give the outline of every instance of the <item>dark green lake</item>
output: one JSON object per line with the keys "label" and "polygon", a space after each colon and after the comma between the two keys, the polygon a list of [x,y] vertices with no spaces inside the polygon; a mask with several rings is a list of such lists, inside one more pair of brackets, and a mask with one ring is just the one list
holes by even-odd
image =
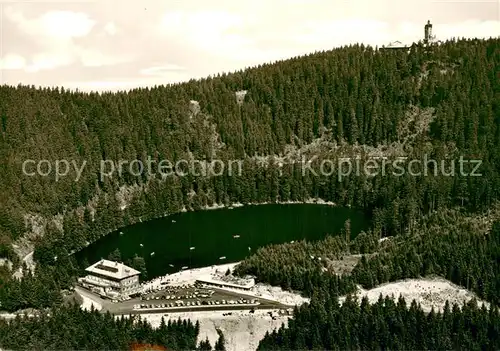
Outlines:
{"label": "dark green lake", "polygon": [[230,209],[222,209],[182,213],[133,225],[112,233],[85,248],[75,255],[80,263],[85,259],[91,264],[107,256],[118,247],[124,261],[136,254],[145,258],[149,278],[179,271],[183,267],[193,268],[240,261],[260,247],[270,244],[276,244],[305,239],[313,241],[322,239],[329,235],[339,235],[347,219],[351,219],[351,232],[353,237],[368,226],[368,221],[364,214],[357,210],[333,206],[312,204],[268,204],[270,205],[247,206]]}

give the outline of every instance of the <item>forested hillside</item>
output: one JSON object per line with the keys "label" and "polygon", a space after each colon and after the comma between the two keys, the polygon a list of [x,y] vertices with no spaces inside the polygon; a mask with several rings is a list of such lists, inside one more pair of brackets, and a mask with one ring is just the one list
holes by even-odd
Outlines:
{"label": "forested hillside", "polygon": [[[350,242],[348,222],[343,236],[312,243],[300,242],[263,248],[237,268],[237,274],[255,274],[258,280],[301,291],[312,297],[311,305],[298,309],[290,326],[264,338],[261,349],[337,348],[368,349],[457,348],[498,349],[498,310],[483,311],[471,306],[426,316],[416,305],[408,309],[383,300],[373,307],[351,303],[338,307],[337,296],[353,292],[357,283],[367,288],[386,281],[437,274],[468,288],[498,307],[499,295],[500,226],[491,223],[497,219],[500,184],[500,39],[459,40],[428,47],[416,43],[408,52],[376,50],[359,44],[187,83],[116,93],[84,93],[22,86],[0,87],[0,256],[19,266],[19,258],[35,247],[36,272],[24,271],[25,280],[15,280],[6,266],[0,266],[0,300],[3,309],[42,308],[60,304],[59,289],[70,286],[80,269],[70,254],[119,227],[185,210],[196,210],[212,204],[255,203],[319,198],[344,206],[360,208],[373,220],[371,229]],[[481,160],[480,176],[472,177],[458,173],[423,176],[355,175],[339,179],[337,171],[328,176],[303,174],[297,164],[304,156],[322,159],[348,157],[428,158],[448,162],[462,158]],[[153,177],[144,173],[138,177],[128,174],[100,179],[100,161],[141,159],[146,165],[148,157],[158,160],[243,160],[241,175]],[[87,163],[77,182],[75,169],[61,178],[22,175],[22,164],[26,160],[67,160],[79,167]],[[2,324],[1,346],[11,346],[17,339],[6,332],[13,328],[28,333],[42,322],[15,321],[12,325]],[[333,264],[354,253],[361,257],[349,276],[334,276]],[[72,346],[61,336],[53,340],[32,334],[33,348]],[[46,330],[63,325],[71,311],[63,311]],[[121,334],[109,347],[121,347],[130,339]],[[97,341],[71,339],[76,345],[93,347]],[[162,336],[152,332],[140,340],[156,340]],[[80,315],[82,321],[107,320]],[[127,324],[135,334],[144,329]],[[489,210],[494,213],[486,219],[481,216]],[[128,323],[119,320],[112,329]]]}
{"label": "forested hillside", "polygon": [[[36,89],[24,86],[1,88],[0,170],[2,185],[0,213],[2,256],[12,256],[8,244],[28,231],[41,233],[48,220],[59,214],[49,232],[63,230],[65,248],[70,251],[79,248],[111,230],[129,223],[178,211],[184,206],[195,209],[214,202],[223,203],[239,201],[243,203],[320,197],[344,205],[357,206],[378,214],[386,224],[386,233],[397,233],[419,213],[450,205],[461,205],[475,209],[488,207],[498,195],[499,87],[497,70],[499,66],[498,39],[450,41],[430,49],[415,44],[410,51],[383,51],[359,45],[309,55],[229,74],[176,85],[136,90],[116,94],[78,93],[55,89]],[[319,144],[330,150],[333,144],[343,146],[342,153],[357,152],[347,147],[356,143],[369,146],[386,153],[400,148],[409,156],[431,155],[437,159],[462,155],[482,159],[482,177],[391,177],[381,178],[349,177],[340,182],[334,177],[304,176],[289,163],[283,166],[283,175],[279,178],[276,164],[265,168],[255,166],[252,156],[287,155],[292,150],[316,153]],[[241,177],[169,177],[163,180],[127,175],[99,180],[99,162],[104,159],[145,160],[149,156],[156,160],[203,159],[246,159]],[[69,160],[79,166],[88,162],[77,183],[74,170],[56,182],[53,176],[22,176],[22,162],[28,159]],[[235,91],[247,90],[242,105],[237,102]],[[200,112],[190,107],[190,100],[199,101]]]}
{"label": "forested hillside", "polygon": [[[491,227],[480,218],[469,217],[465,214],[451,210],[444,210],[425,217],[413,235],[399,236],[387,242],[379,242],[376,234],[372,232],[359,236],[350,245],[339,237],[326,239],[312,245],[304,243],[287,244],[264,248],[238,266],[238,272],[242,274],[255,274],[261,281],[279,284],[285,288],[300,290],[312,297],[310,305],[303,306],[295,312],[290,326],[271,333],[260,343],[260,349],[325,349],[329,350],[358,349],[498,349],[500,317],[498,313],[500,284],[499,262],[500,258],[500,222],[495,222]],[[473,302],[465,306],[448,306],[442,314],[432,312],[427,316],[415,302],[409,309],[405,306],[412,301],[398,301],[396,306],[392,299],[386,298],[371,307],[365,299],[354,304],[350,299],[343,307],[338,307],[338,297],[355,292],[355,283],[367,289],[382,283],[409,278],[418,278],[433,275],[439,275],[474,292],[483,299],[492,303],[489,311]],[[329,259],[334,259],[360,252],[364,254],[350,275],[337,276],[327,263]],[[321,255],[322,261],[310,259]]]}
{"label": "forested hillside", "polygon": [[[292,244],[273,245],[259,249],[256,253],[237,266],[236,271],[242,275],[249,274],[256,275],[261,281],[291,289],[304,292],[310,296],[330,280],[335,280],[338,287],[329,291],[353,292],[353,282],[369,289],[383,283],[409,278],[416,278],[433,275],[438,275],[475,292],[481,298],[500,306],[500,267],[498,263],[500,259],[500,222],[490,223],[494,219],[471,216],[455,210],[443,210],[424,217],[410,235],[398,236],[386,242],[379,242],[379,234],[376,229],[359,235],[353,242],[347,242],[341,237],[328,237],[324,240],[313,243],[299,242]],[[350,275],[339,280],[335,273],[339,273],[333,262],[353,254],[361,255],[359,262],[354,266]],[[326,270],[331,274],[322,274]],[[498,219],[498,212],[493,215]]]}
{"label": "forested hillside", "polygon": [[427,315],[414,301],[409,308],[402,297],[397,302],[390,298],[380,298],[377,303],[370,305],[366,297],[360,302],[349,299],[340,306],[336,297],[326,294],[310,306],[296,309],[293,322],[286,328],[267,334],[260,344],[258,350],[426,350],[494,350],[500,348],[500,315],[497,308],[489,311],[485,308],[480,309],[474,301],[464,306],[451,306],[447,303],[443,312],[432,311]]}

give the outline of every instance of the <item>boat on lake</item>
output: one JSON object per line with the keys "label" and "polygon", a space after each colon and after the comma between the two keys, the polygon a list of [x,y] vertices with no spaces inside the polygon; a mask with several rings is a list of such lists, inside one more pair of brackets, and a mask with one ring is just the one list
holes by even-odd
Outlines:
{"label": "boat on lake", "polygon": [[196,248],[194,247],[190,247],[190,250],[194,250]]}
{"label": "boat on lake", "polygon": [[240,235],[233,235],[233,238],[240,238]]}
{"label": "boat on lake", "polygon": [[218,259],[222,260],[226,259],[226,256],[223,256]]}
{"label": "boat on lake", "polygon": [[180,269],[184,270],[188,269],[188,266],[184,266]]}

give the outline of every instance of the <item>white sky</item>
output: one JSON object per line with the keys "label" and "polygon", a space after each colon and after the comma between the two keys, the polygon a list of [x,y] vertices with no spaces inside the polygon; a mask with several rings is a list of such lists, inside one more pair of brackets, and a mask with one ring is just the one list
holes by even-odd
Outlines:
{"label": "white sky", "polygon": [[257,64],[357,42],[381,46],[397,40],[408,43],[424,38],[424,25],[429,18],[433,24],[433,30],[438,39],[443,40],[454,37],[500,37],[500,1],[360,0],[256,0],[249,1],[203,0],[86,0],[80,1],[0,0],[1,20],[0,83],[15,85],[19,83],[47,86],[57,85],[80,90],[114,90],[181,81],[236,70]]}

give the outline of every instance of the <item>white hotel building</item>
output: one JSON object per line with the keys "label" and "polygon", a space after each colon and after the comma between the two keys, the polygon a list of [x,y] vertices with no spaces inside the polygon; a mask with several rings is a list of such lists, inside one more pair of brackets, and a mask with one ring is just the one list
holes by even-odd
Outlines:
{"label": "white hotel building", "polygon": [[86,268],[88,275],[78,279],[81,285],[91,290],[111,297],[119,295],[124,296],[128,296],[139,293],[141,288],[140,286],[139,279],[140,272],[121,263],[103,259]]}

